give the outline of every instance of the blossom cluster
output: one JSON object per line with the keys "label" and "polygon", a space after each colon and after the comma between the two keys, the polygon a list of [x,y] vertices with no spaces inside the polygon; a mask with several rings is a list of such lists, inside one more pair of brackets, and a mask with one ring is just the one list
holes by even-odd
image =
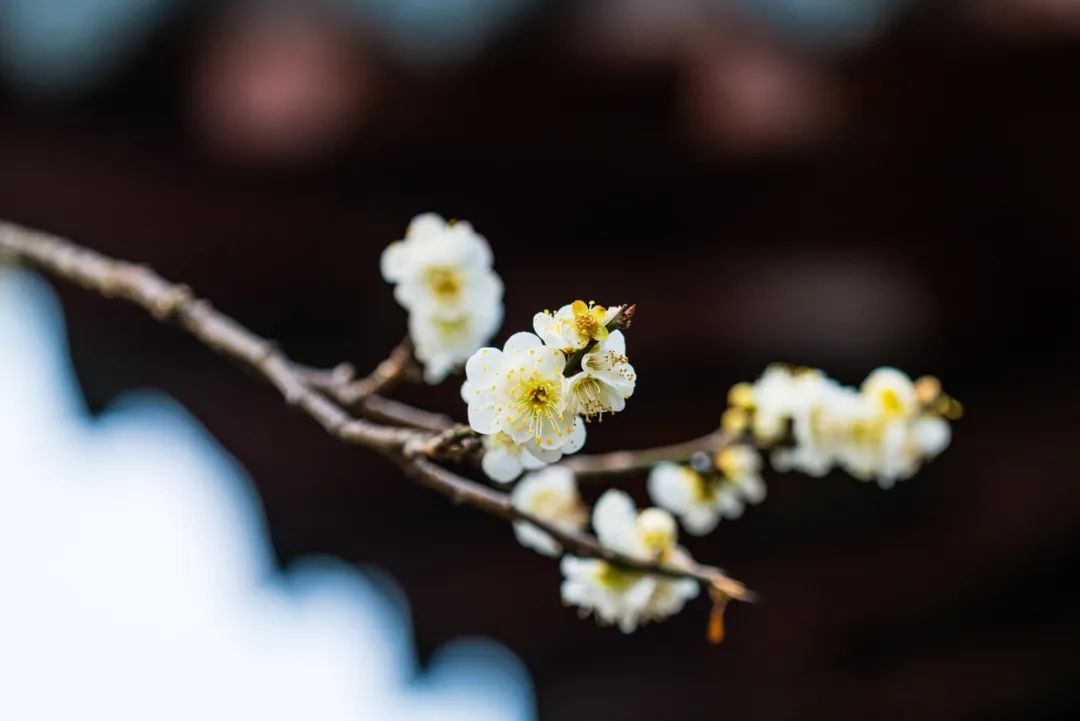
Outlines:
{"label": "blossom cluster", "polygon": [[[660,620],[679,612],[687,601],[696,597],[699,591],[698,581],[686,578],[669,578],[621,568],[602,560],[565,556],[560,563],[564,578],[561,589],[564,602],[578,607],[582,615],[594,614],[599,623],[616,625],[625,633],[631,633],[640,624]],[[675,521],[671,514],[661,508],[648,508],[639,512],[630,497],[623,491],[608,489],[595,505],[592,521],[597,537],[604,546],[635,560],[660,563],[670,568],[686,567],[692,560],[687,551],[677,544],[677,530]]]}
{"label": "blossom cluster", "polygon": [[[463,365],[466,378],[461,388],[471,430],[482,439],[481,469],[493,482],[515,485],[508,498],[514,510],[513,531],[520,544],[560,561],[562,601],[628,634],[640,625],[672,616],[700,592],[691,556],[678,542],[678,526],[699,537],[713,530],[722,519],[734,519],[766,497],[760,448],[770,448],[773,467],[821,476],[836,467],[886,487],[911,475],[950,444],[950,420],[959,416],[960,407],[931,376],[914,381],[893,367],[874,370],[858,388],[844,386],[815,369],[771,365],[755,383],[739,383],[730,390],[722,426],[740,440],[652,464],[646,483],[654,506],[640,510],[623,490],[606,490],[590,512],[579,491],[573,470],[556,462],[584,447],[587,423],[623,410],[636,387],[636,374],[626,354],[625,330],[635,307],[605,306],[579,300],[532,317],[532,332],[514,332],[500,348],[485,346],[501,323],[503,285],[492,268],[491,248],[468,224],[425,213],[412,220],[404,239],[389,245],[382,257],[382,275],[395,285],[395,298],[409,311],[409,332],[426,380],[435,384]],[[574,555],[590,522],[597,542],[627,562]],[[635,563],[688,571],[684,577],[639,571]]]}
{"label": "blossom cluster", "polygon": [[394,297],[408,312],[408,328],[417,359],[424,366],[424,378],[429,383],[438,383],[492,337],[501,323],[503,315],[503,284],[492,268],[492,253],[486,240],[467,222],[445,220],[434,213],[417,215],[409,225],[404,238],[389,245],[382,254],[381,269],[384,279],[395,284]]}
{"label": "blossom cluster", "polygon": [[879,368],[868,375],[859,388],[842,385],[818,370],[772,365],[754,384],[739,384],[731,389],[725,425],[732,429],[747,428],[760,445],[775,446],[770,457],[776,470],[797,470],[817,477],[838,466],[860,480],[876,480],[884,489],[914,474],[925,461],[938,455],[949,445],[951,434],[948,418],[959,416],[960,406],[956,401],[941,393],[940,384],[931,376],[914,381],[895,368]]}
{"label": "blossom cluster", "polygon": [[636,375],[626,356],[625,339],[620,329],[629,313],[621,306],[609,308],[577,300],[554,313],[544,312],[534,316],[534,333],[520,332],[509,337],[502,349],[487,347],[477,350],[466,362],[466,378],[461,393],[467,407],[470,427],[484,437],[483,471],[495,481],[510,482],[524,470],[538,469],[582,448],[586,434],[584,422],[623,410],[636,385]]}
{"label": "blossom cluster", "polygon": [[[631,311],[623,307],[608,308],[578,300],[555,311],[535,314],[532,333],[522,332],[512,335],[501,349],[481,348],[467,361],[462,396],[467,404],[470,427],[484,437],[483,471],[496,482],[511,482],[524,470],[531,470],[511,491],[511,504],[527,518],[513,522],[514,532],[521,544],[555,558],[565,551],[551,533],[529,521],[533,519],[552,529],[570,533],[583,532],[590,515],[579,493],[573,472],[564,467],[548,465],[583,447],[586,422],[623,410],[636,385],[636,375],[627,357],[623,328]],[[679,611],[699,591],[696,580],[666,578],[622,568],[605,561],[567,555],[561,560],[563,600],[605,624],[614,624],[626,632]],[[676,521],[669,511],[653,507],[638,513],[630,497],[620,491],[608,491],[596,502],[591,522],[601,545],[634,560],[678,566],[690,562],[689,554],[677,544]]]}
{"label": "blossom cluster", "polygon": [[[564,580],[560,591],[564,602],[578,607],[582,615],[594,614],[599,623],[617,626],[628,634],[644,623],[660,620],[680,611],[686,602],[696,596],[699,590],[697,580],[675,579],[624,569],[605,561],[566,555],[560,563]],[[622,491],[608,490],[597,502],[592,513],[592,524],[600,544],[633,560],[663,563],[675,569],[692,561],[686,550],[677,545],[677,531],[674,517],[663,509],[651,508],[638,512],[629,496]],[[554,528],[568,532],[582,532],[589,521],[589,513],[581,498],[572,471],[559,466],[552,466],[526,476],[512,491],[511,500],[516,509]],[[514,532],[521,543],[545,555],[557,557],[564,551],[551,535],[527,521],[514,521]]]}

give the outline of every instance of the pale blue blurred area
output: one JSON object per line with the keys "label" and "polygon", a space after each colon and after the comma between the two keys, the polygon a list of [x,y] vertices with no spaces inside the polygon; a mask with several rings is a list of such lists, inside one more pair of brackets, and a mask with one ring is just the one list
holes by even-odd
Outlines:
{"label": "pale blue blurred area", "polygon": [[374,28],[404,60],[419,63],[443,63],[464,61],[476,54],[497,35],[529,15],[530,11],[543,6],[545,0],[328,0],[333,4],[351,10],[360,19]]}
{"label": "pale blue blurred area", "polygon": [[750,16],[766,23],[797,43],[812,47],[826,49],[841,49],[860,45],[874,39],[911,0],[714,0],[722,4],[736,7]]}
{"label": "pale blue blurred area", "polygon": [[98,418],[89,417],[69,364],[59,308],[49,288],[35,276],[0,268],[0,570],[0,719],[85,721],[231,719],[346,721],[527,721],[536,715],[528,673],[510,652],[489,640],[456,640],[438,651],[426,669],[418,669],[404,596],[378,572],[361,573],[331,559],[305,562],[283,575],[274,568],[258,503],[244,472],[176,403],[157,392],[126,395]]}
{"label": "pale blue blurred area", "polygon": [[10,82],[27,91],[51,95],[82,91],[97,84],[119,69],[144,43],[148,42],[183,0],[0,0],[0,62]]}
{"label": "pale blue blurred area", "polygon": [[[23,90],[45,95],[61,95],[90,89],[104,81],[131,59],[189,0],[0,0],[0,65],[8,81]],[[222,0],[219,7],[290,8],[303,12],[320,6],[334,10],[382,40],[395,56],[406,63],[436,65],[469,61],[501,34],[548,6],[551,0],[316,0]],[[735,7],[798,43],[815,48],[834,49],[858,45],[874,38],[910,0],[710,0],[722,7]],[[592,0],[583,0],[583,8]]]}

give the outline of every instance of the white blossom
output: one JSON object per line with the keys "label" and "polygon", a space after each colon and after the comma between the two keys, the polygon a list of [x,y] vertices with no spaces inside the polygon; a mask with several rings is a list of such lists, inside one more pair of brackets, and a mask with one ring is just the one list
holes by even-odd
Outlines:
{"label": "white blossom", "polygon": [[[592,612],[600,623],[617,625],[625,633],[633,632],[642,623],[661,620],[680,611],[686,601],[696,596],[699,590],[697,582],[691,579],[673,579],[620,568],[605,561],[568,556],[562,560],[561,569],[564,576],[561,592],[564,602],[578,607],[584,616]],[[622,491],[609,490],[598,501],[593,512],[593,526],[600,541],[606,547],[635,559],[660,562],[674,567],[685,566],[691,559],[684,549],[676,545],[677,531],[674,519],[668,512],[657,508],[650,508],[638,513],[631,498]]]}
{"label": "white blossom", "polygon": [[585,347],[591,340],[602,341],[608,337],[607,325],[616,317],[622,308],[618,306],[609,308],[576,300],[572,303],[564,306],[554,313],[547,311],[535,314],[533,324],[535,333],[543,340],[546,345],[561,349],[568,354]]}
{"label": "white blossom", "polygon": [[489,340],[502,322],[502,307],[499,301],[476,307],[472,312],[462,312],[456,315],[415,311],[410,313],[408,321],[409,333],[413,343],[416,359],[424,365],[424,380],[430,384],[439,383],[451,372],[466,361],[473,352]]}
{"label": "white blossom", "polygon": [[[548,467],[525,477],[511,492],[511,501],[514,507],[554,526],[564,531],[573,532],[582,530],[588,521],[588,512],[579,495],[573,473],[567,469],[559,467]],[[544,555],[555,557],[561,553],[561,545],[548,533],[525,521],[514,521],[513,528],[518,541]]]}
{"label": "white blossom", "polygon": [[618,412],[624,409],[626,400],[633,394],[636,382],[636,373],[628,361],[623,332],[616,330],[611,332],[581,359],[581,371],[569,378],[568,406],[571,412],[581,414],[590,419],[608,413]]}
{"label": "white blossom", "polygon": [[722,449],[716,456],[716,470],[709,472],[700,472],[688,466],[670,462],[658,463],[651,471],[648,481],[648,489],[653,502],[676,515],[689,533],[703,535],[713,530],[722,518],[736,518],[741,515],[747,503],[761,503],[767,491],[760,475],[761,459],[757,451],[750,446],[738,445]]}
{"label": "white blossom", "polygon": [[861,480],[876,480],[883,487],[889,487],[897,481],[912,476],[926,460],[940,454],[949,443],[951,433],[947,422],[919,398],[916,386],[906,374],[894,368],[880,368],[871,373],[857,389],[839,384],[819,371],[771,366],[754,385],[737,385],[729,396],[735,406],[750,413],[750,427],[758,442],[769,444],[779,442],[790,427],[790,445],[776,448],[770,457],[778,470],[792,469],[821,477],[837,465]]}
{"label": "white blossom", "polygon": [[396,241],[386,248],[380,261],[383,277],[395,285],[394,294],[399,303],[409,311],[409,333],[414,345],[416,358],[424,365],[424,379],[430,383],[438,383],[492,337],[502,321],[502,282],[492,269],[492,255],[487,242],[467,222],[449,222],[434,214],[422,214],[412,220],[403,240]]}
{"label": "white blossom", "polygon": [[920,410],[914,384],[908,376],[895,368],[883,367],[874,371],[865,379],[860,388],[860,395],[868,405],[868,415],[889,418],[911,418]]}
{"label": "white blossom", "polygon": [[464,394],[468,404],[469,424],[476,432],[487,435],[503,432],[517,444],[528,444],[530,449],[543,451],[560,449],[572,440],[576,415],[566,412],[566,379],[563,374],[567,357],[558,349],[543,345],[541,339],[531,333],[519,332],[510,337],[501,351],[495,348],[481,348],[469,358],[466,365],[467,387]]}
{"label": "white blossom", "polygon": [[433,213],[417,215],[410,224],[403,239],[390,244],[382,253],[381,268],[384,279],[395,284],[394,294],[400,304],[411,311],[428,310],[452,316],[502,296],[502,282],[491,269],[493,257],[487,241],[473,230],[471,224],[463,221],[447,221]]}

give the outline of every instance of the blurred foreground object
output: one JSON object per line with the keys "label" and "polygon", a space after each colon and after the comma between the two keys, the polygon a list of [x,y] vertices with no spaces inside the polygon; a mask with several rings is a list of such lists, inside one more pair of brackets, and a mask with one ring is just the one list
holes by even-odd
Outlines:
{"label": "blurred foreground object", "polygon": [[375,72],[358,39],[345,28],[333,24],[329,15],[311,13],[250,10],[234,11],[212,35],[197,64],[192,81],[194,123],[199,133],[218,154],[245,159],[291,160],[323,155],[340,145],[357,128],[374,97]]}

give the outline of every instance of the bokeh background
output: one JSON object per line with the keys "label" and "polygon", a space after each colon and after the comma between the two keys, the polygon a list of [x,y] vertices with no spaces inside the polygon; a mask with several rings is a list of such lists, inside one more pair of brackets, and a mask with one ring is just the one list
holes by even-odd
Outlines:
{"label": "bokeh background", "polygon": [[[730,609],[728,640],[719,649],[704,643],[705,603],[629,637],[582,622],[559,604],[555,564],[518,547],[505,525],[413,487],[377,456],[333,443],[252,378],[134,309],[61,286],[75,366],[91,406],[101,408],[126,389],[153,386],[177,398],[251,473],[280,565],[318,553],[384,568],[408,596],[421,659],[451,637],[479,633],[507,644],[532,673],[540,719],[1074,719],[1080,715],[1080,613],[1075,576],[1080,558],[1080,485],[1074,460],[1078,417],[1076,320],[1080,253],[1080,4],[1071,0],[351,0],[264,3],[167,0],[0,0],[0,216],[66,235],[108,253],[148,262],[310,363],[373,365],[401,338],[405,316],[378,275],[377,256],[416,213],[429,210],[471,221],[491,242],[508,291],[506,331],[527,326],[533,312],[578,297],[640,305],[629,345],[640,380],[631,411],[590,434],[590,451],[670,442],[716,426],[727,387],[778,359],[821,367],[850,384],[881,363],[939,376],[968,409],[948,453],[888,493],[837,473],[824,479],[769,475],[769,501],[688,547],[757,588],[764,601]],[[459,414],[455,382],[436,389],[407,388],[402,396]]]}

